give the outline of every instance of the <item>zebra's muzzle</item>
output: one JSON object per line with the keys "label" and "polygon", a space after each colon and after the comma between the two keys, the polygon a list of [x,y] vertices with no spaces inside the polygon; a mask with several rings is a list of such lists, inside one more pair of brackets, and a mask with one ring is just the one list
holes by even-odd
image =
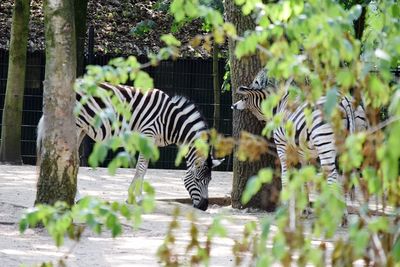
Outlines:
{"label": "zebra's muzzle", "polygon": [[241,100],[237,101],[239,102],[234,103],[231,107],[232,110],[244,110],[245,108],[245,101]]}
{"label": "zebra's muzzle", "polygon": [[209,201],[208,202],[208,198],[201,198],[197,205],[193,205],[194,207],[204,211],[207,210]]}

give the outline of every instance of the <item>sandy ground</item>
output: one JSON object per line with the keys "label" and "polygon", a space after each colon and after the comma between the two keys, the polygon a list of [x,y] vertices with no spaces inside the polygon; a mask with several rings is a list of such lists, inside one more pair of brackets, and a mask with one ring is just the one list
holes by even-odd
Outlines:
{"label": "sandy ground", "polygon": [[[67,252],[73,243],[69,240],[60,248],[56,247],[50,236],[42,229],[30,229],[23,234],[18,232],[18,220],[25,209],[32,206],[35,198],[36,173],[34,166],[18,166],[0,165],[0,266],[19,266],[23,264],[30,266],[46,261],[51,261],[55,262]],[[138,230],[133,230],[129,225],[125,225],[121,236],[113,239],[107,231],[100,235],[86,231],[78,245],[74,248],[67,261],[68,266],[160,266],[155,252],[163,242],[172,213],[176,203],[157,201],[157,207],[154,213],[143,216],[143,222]],[[196,211],[197,219],[200,229],[205,230],[215,216],[222,214],[229,214],[231,219],[223,222],[228,229],[228,238],[216,239],[212,251],[210,266],[232,266],[234,260],[231,251],[234,240],[242,237],[242,227],[246,222],[270,215],[260,212],[253,213],[242,211],[233,210],[229,207],[221,207],[213,204],[206,212]],[[134,170],[130,169],[120,169],[115,176],[108,175],[107,170],[101,168],[94,170],[87,168],[80,168],[78,182],[82,195],[89,195],[98,196],[106,200],[112,200],[125,201],[128,187]],[[181,181],[185,171],[169,170],[158,170],[150,169],[145,177],[155,187],[157,199],[189,197]],[[213,172],[213,179],[210,184],[209,191],[209,197],[223,197],[230,194],[232,181],[232,172]],[[183,217],[180,221],[182,228],[177,234],[177,251],[184,259],[185,253],[184,248],[188,243],[189,238],[188,233],[189,222]],[[184,211],[193,210],[189,205],[179,204]]]}

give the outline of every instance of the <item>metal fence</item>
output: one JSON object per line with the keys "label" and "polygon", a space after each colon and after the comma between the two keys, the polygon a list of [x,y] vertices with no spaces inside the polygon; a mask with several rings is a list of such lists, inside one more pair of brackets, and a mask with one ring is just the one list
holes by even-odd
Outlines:
{"label": "metal fence", "polygon": [[[153,77],[155,87],[158,88],[171,95],[184,95],[193,101],[199,108],[211,126],[213,123],[213,112],[214,108],[213,91],[212,60],[181,59],[174,61],[162,61],[158,67],[151,67],[145,70]],[[42,102],[43,84],[45,68],[45,56],[43,51],[28,53],[27,58],[26,76],[24,98],[22,125],[22,159],[25,164],[35,164],[36,158],[35,152],[36,126],[42,114]],[[221,96],[221,116],[219,124],[221,132],[227,135],[231,135],[232,127],[231,97],[230,93],[223,93]],[[0,107],[3,108],[5,96],[8,65],[8,51],[0,50]],[[156,168],[176,168],[174,164],[176,152],[176,147],[169,146],[164,148],[160,148],[160,159],[152,166]],[[93,64],[104,65],[115,56],[109,55],[94,55],[92,60]],[[218,167],[219,170],[232,170],[232,162],[228,158],[222,166]],[[220,81],[222,84],[223,79],[225,60],[219,61],[220,75]],[[0,111],[0,120],[2,119],[2,108]]]}

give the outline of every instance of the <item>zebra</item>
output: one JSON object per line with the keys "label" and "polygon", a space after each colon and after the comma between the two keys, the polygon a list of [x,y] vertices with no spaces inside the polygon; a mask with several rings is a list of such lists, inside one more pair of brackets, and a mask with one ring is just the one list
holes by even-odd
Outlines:
{"label": "zebra", "polygon": [[[267,92],[264,92],[265,89],[272,90],[272,92],[276,92],[276,91],[279,86],[278,82],[267,75],[267,70],[260,70],[257,74],[253,80],[249,87],[243,86],[239,87],[237,93],[244,97],[243,101],[239,101],[232,105],[232,109],[249,109],[256,118],[261,121],[265,121],[265,118],[261,110],[261,101],[267,98],[271,91]],[[369,128],[369,124],[364,107],[362,103],[354,109],[355,129],[356,132],[360,132],[365,131]],[[291,81],[292,80],[288,80],[286,84],[290,85]],[[340,104],[339,108],[343,111],[343,106]],[[321,98],[322,102],[324,102],[325,98]],[[351,100],[348,96],[347,99]]]}
{"label": "zebra", "polygon": [[[205,119],[195,105],[184,96],[170,96],[158,89],[152,89],[145,92],[130,86],[122,85],[114,85],[105,82],[98,84],[98,89],[103,90],[115,96],[130,109],[132,115],[129,120],[118,115],[121,124],[127,126],[128,131],[136,131],[152,139],[159,148],[171,144],[188,145],[189,149],[185,157],[186,161],[187,171],[183,181],[195,208],[206,210],[208,206],[208,186],[211,179],[211,169],[221,164],[222,160],[213,159],[210,152],[207,157],[201,155],[194,145],[194,141],[204,134],[208,134],[208,127]],[[96,115],[106,108],[112,107],[111,98],[88,96],[78,89],[76,96],[76,103],[80,110],[76,118],[78,145],[82,142],[83,138],[87,135],[92,139],[99,142],[120,134],[120,129],[112,129],[110,121],[103,119],[101,127],[95,127],[93,123]],[[131,190],[139,182],[140,190],[138,198],[141,196],[143,180],[148,167],[149,160],[139,153],[135,174],[130,185]],[[39,150],[42,137],[40,133],[44,123],[43,117],[39,120],[37,145]],[[79,102],[84,96],[86,101]]]}
{"label": "zebra", "polygon": [[[302,164],[306,163],[306,156],[315,159],[319,159],[322,170],[327,173],[327,184],[333,184],[338,183],[338,174],[336,163],[337,149],[335,145],[335,138],[332,126],[329,122],[325,121],[323,117],[322,111],[319,107],[326,101],[326,97],[321,97],[317,102],[317,107],[312,108],[312,123],[311,127],[307,127],[306,118],[303,110],[310,104],[297,102],[294,109],[288,106],[288,101],[289,95],[288,88],[292,82],[290,78],[285,85],[285,92],[272,112],[274,114],[282,113],[285,121],[291,121],[294,126],[294,132],[293,136],[288,136],[283,125],[273,131],[273,139],[276,146],[278,156],[280,160],[281,170],[281,181],[283,189],[287,183],[287,151],[289,147],[295,148],[299,155]],[[266,119],[261,109],[261,102],[266,99],[273,93],[277,91],[278,85],[277,81],[268,77],[266,70],[262,69],[256,76],[249,87],[243,86],[238,88],[237,92],[243,98],[232,105],[232,109],[237,110],[249,110],[258,120],[266,122]],[[339,103],[339,108],[344,114],[343,123],[348,132],[352,133],[364,130],[368,128],[367,121],[364,108],[360,105],[354,111],[352,99],[346,96],[341,96]]]}

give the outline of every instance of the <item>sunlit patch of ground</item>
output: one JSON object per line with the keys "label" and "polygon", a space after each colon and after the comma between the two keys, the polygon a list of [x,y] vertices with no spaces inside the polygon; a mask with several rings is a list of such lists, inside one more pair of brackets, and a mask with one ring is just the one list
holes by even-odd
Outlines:
{"label": "sunlit patch of ground", "polygon": [[[225,219],[221,223],[226,227],[228,236],[224,238],[216,238],[212,245],[210,266],[233,266],[235,258],[232,254],[232,247],[235,240],[240,240],[243,235],[243,224],[252,221],[258,221],[266,216],[273,216],[273,213],[267,213],[255,210],[235,210],[228,206],[221,206],[212,204],[206,212],[195,210],[189,205],[168,201],[157,201],[155,213],[143,215],[143,222],[139,228],[135,230],[126,222],[123,226],[123,235],[113,239],[108,231],[100,235],[85,231],[81,240],[66,260],[69,266],[160,266],[156,253],[158,248],[163,242],[175,207],[179,206],[182,212],[186,213],[194,211],[196,215],[196,222],[200,231],[199,237],[202,242],[206,239],[204,233],[208,228],[214,217],[223,215]],[[30,229],[23,234],[18,232],[18,220],[25,209],[32,206],[35,199],[36,189],[36,171],[35,166],[20,166],[0,165],[0,266],[18,266],[23,263],[29,266],[46,261],[51,261],[55,262],[66,255],[73,243],[67,239],[62,248],[57,248],[51,238],[44,229]],[[134,173],[133,169],[120,169],[115,176],[110,176],[105,169],[101,168],[94,170],[87,168],[81,168],[79,172],[78,185],[83,196],[88,195],[97,196],[106,200],[126,201],[127,190]],[[182,181],[185,171],[175,170],[160,170],[150,169],[145,178],[155,187],[158,200],[189,198],[185,189]],[[232,183],[232,172],[213,172],[213,178],[210,184],[209,193],[210,198],[225,198],[230,195]],[[184,217],[180,217],[179,222],[181,227],[176,233],[176,252],[183,260],[187,254],[185,249],[190,240],[190,222]],[[332,240],[325,241],[314,239],[313,244],[318,247],[321,242],[325,242],[329,254],[332,250]],[[345,229],[341,229],[337,237],[345,235]],[[272,235],[278,230],[273,224],[271,230]],[[305,220],[306,226],[310,226],[310,221]],[[266,244],[271,247],[271,241]]]}

